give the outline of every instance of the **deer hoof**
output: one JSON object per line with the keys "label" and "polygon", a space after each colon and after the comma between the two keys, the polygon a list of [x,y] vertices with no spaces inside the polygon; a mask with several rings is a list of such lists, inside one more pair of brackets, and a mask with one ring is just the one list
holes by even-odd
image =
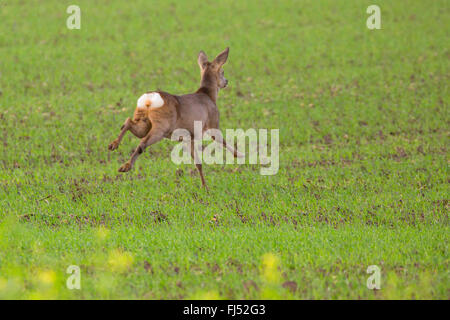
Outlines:
{"label": "deer hoof", "polygon": [[114,141],[113,142],[109,144],[108,148],[111,152],[112,151],[118,148],[119,144],[120,143],[116,140]]}
{"label": "deer hoof", "polygon": [[117,171],[122,172],[129,172],[127,171],[131,170],[131,164],[128,162],[124,164],[119,168],[119,170]]}

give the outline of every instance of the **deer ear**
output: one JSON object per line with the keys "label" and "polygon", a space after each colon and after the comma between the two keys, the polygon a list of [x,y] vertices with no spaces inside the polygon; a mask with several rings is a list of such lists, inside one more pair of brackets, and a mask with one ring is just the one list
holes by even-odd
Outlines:
{"label": "deer ear", "polygon": [[229,51],[229,47],[227,47],[224,51],[219,54],[214,60],[213,63],[219,67],[221,67],[227,60]]}
{"label": "deer ear", "polygon": [[208,61],[207,55],[202,51],[200,51],[198,57],[198,64],[202,70],[205,66]]}

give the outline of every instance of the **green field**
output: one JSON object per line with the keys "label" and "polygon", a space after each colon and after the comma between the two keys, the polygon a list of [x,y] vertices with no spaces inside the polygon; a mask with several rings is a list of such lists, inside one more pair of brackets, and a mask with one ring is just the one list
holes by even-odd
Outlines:
{"label": "green field", "polygon": [[[381,30],[368,30],[366,9],[372,1],[229,1],[75,1],[8,1],[0,4],[0,299],[449,299],[449,92],[449,2],[445,0],[423,1],[376,1],[381,9]],[[221,128],[255,128],[280,129],[280,169],[276,176],[260,176],[260,165],[217,165],[203,166],[210,192],[203,190],[194,165],[175,165],[169,157],[175,143],[167,139],[147,149],[131,172],[122,174],[117,171],[140,141],[128,132],[118,150],[110,153],[106,147],[117,135],[125,119],[133,113],[137,99],[143,92],[159,89],[175,94],[191,93],[199,87],[198,51],[203,50],[212,58],[229,45],[231,53],[224,69],[230,85],[219,93],[218,105],[221,113]],[[68,30],[66,8],[73,3],[81,7],[81,30]],[[75,264],[81,269],[81,290],[66,289],[67,267]],[[366,285],[370,264],[381,268],[381,290],[369,290]]]}

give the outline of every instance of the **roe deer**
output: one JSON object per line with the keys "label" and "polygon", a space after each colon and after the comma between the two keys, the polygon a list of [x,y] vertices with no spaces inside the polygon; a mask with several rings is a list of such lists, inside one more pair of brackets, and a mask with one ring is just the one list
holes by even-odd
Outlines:
{"label": "roe deer", "polygon": [[[118,137],[108,147],[111,151],[117,149],[125,133],[129,130],[137,137],[141,138],[141,142],[132,154],[130,159],[119,168],[119,172],[127,172],[132,168],[139,155],[149,146],[165,138],[170,138],[173,131],[177,129],[186,129],[191,135],[191,157],[196,159],[196,151],[194,147],[194,121],[201,121],[202,127],[202,134],[209,129],[219,129],[219,113],[216,103],[219,89],[225,88],[229,81],[224,77],[223,64],[227,61],[229,48],[227,48],[210,63],[205,53],[201,50],[198,56],[198,62],[201,72],[201,80],[200,87],[195,93],[182,95],[174,95],[160,91],[152,91],[141,96],[138,100],[133,119],[127,118]],[[241,153],[226,144],[222,136],[219,134],[212,137],[216,142],[220,143],[234,154],[234,157],[244,157]],[[203,187],[207,188],[202,169],[202,163],[196,163]]]}

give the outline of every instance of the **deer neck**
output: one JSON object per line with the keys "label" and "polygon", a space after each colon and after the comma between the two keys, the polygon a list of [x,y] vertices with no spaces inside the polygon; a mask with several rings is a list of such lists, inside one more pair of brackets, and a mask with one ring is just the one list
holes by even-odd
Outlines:
{"label": "deer neck", "polygon": [[201,79],[200,88],[196,91],[198,92],[202,92],[208,95],[213,101],[215,103],[217,99],[219,89],[217,83],[216,79],[212,75],[204,74]]}

